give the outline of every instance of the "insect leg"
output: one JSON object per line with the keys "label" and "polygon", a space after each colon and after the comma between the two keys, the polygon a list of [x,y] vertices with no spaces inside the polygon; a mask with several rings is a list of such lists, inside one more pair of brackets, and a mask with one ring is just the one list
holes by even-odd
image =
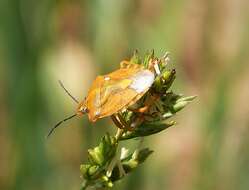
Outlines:
{"label": "insect leg", "polygon": [[120,68],[128,68],[131,63],[129,61],[123,60],[125,61],[120,62]]}
{"label": "insect leg", "polygon": [[115,115],[112,115],[111,118],[114,123],[118,128],[123,129],[124,129],[124,127],[120,122]]}
{"label": "insect leg", "polygon": [[145,106],[140,108],[135,109],[129,108],[127,109],[133,112],[140,113],[144,113],[148,110],[150,106],[148,105]]}
{"label": "insect leg", "polygon": [[115,114],[111,116],[111,118],[114,123],[117,127],[121,129],[125,129],[130,131],[134,129],[133,128],[129,126],[123,118],[121,114],[117,113],[119,114]]}
{"label": "insect leg", "polygon": [[129,131],[131,131],[135,129],[129,125],[124,119],[122,115],[120,113],[116,113],[118,114],[115,114],[117,118],[120,122],[123,127],[123,129],[125,129]]}

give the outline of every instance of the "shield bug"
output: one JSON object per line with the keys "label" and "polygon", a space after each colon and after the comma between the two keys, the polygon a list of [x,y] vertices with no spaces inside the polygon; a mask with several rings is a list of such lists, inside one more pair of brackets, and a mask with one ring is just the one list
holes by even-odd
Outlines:
{"label": "shield bug", "polygon": [[[80,116],[87,114],[90,121],[94,122],[99,119],[104,117],[111,116],[115,124],[120,128],[124,128],[125,123],[120,115],[120,112],[135,103],[147,92],[154,82],[155,76],[159,71],[158,63],[156,60],[149,63],[148,69],[141,65],[133,63],[129,61],[122,61],[118,70],[102,76],[97,76],[92,85],[85,99],[81,102],[74,98],[66,89],[60,81],[60,84],[69,96],[77,103],[78,103],[78,107],[75,114],[59,122],[52,128],[48,134],[49,137],[55,129],[62,123],[76,116]],[[129,130],[129,125],[125,127]]]}

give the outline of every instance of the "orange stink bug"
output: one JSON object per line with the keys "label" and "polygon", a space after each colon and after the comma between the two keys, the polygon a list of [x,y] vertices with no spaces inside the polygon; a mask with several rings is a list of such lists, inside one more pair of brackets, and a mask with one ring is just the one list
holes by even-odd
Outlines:
{"label": "orange stink bug", "polygon": [[63,88],[70,97],[77,103],[78,103],[78,107],[75,114],[61,121],[54,126],[50,131],[48,135],[51,135],[55,128],[56,128],[63,122],[72,118],[76,116],[81,116],[87,114],[90,121],[94,122],[99,119],[104,117],[111,116],[115,124],[120,127],[124,127],[124,122],[120,116],[119,112],[127,108],[137,102],[149,89],[153,83],[155,78],[155,75],[160,73],[158,65],[156,60],[151,62],[147,69],[144,66],[127,61],[122,61],[120,65],[120,69],[105,75],[101,76],[97,76],[92,85],[85,99],[81,102],[75,99],[64,87],[60,81],[60,83]]}

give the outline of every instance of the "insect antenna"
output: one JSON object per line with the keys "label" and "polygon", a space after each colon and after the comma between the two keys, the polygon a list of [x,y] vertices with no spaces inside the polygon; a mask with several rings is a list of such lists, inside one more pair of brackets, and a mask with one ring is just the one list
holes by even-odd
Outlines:
{"label": "insect antenna", "polygon": [[74,115],[68,117],[60,121],[52,128],[50,130],[47,136],[47,138],[51,135],[56,128],[60,126],[60,124],[61,124],[66,121],[76,116],[78,114],[74,114]]}
{"label": "insect antenna", "polygon": [[60,85],[69,96],[77,103],[79,103],[79,102],[75,97],[71,95],[67,89],[65,87],[61,81],[60,80],[58,81]]}

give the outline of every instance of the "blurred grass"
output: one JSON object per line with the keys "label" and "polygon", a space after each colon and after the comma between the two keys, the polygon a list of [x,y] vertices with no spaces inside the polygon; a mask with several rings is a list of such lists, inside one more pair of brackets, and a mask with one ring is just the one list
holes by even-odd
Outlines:
{"label": "blurred grass", "polygon": [[247,100],[249,95],[248,84],[249,69],[248,65],[249,3],[245,0],[221,1],[174,0],[104,1],[68,1],[64,0],[35,2],[30,0],[8,0],[0,2],[0,77],[1,81],[0,110],[1,127],[0,136],[0,189],[79,189],[80,182],[79,173],[79,166],[86,158],[86,148],[97,144],[97,140],[106,130],[112,131],[110,120],[106,119],[91,125],[86,118],[69,122],[55,133],[49,141],[44,140],[47,130],[65,115],[74,111],[76,107],[57,85],[57,80],[62,79],[75,96],[83,99],[91,82],[96,74],[105,73],[117,68],[120,61],[129,57],[134,49],[138,49],[142,52],[152,49],[160,56],[166,50],[172,52],[172,62],[177,69],[178,77],[175,89],[186,94],[197,94],[199,100],[178,116],[180,125],[146,141],[156,151],[144,167],[117,185],[114,189],[238,189],[245,190],[249,188],[249,156],[248,152],[249,126],[248,116],[249,112]]}
{"label": "blurred grass", "polygon": [[10,163],[10,169],[12,164],[15,165],[15,175],[18,176],[14,181],[11,189],[25,189],[28,187],[33,188],[42,181],[43,184],[48,171],[48,163],[44,153],[44,148],[41,137],[43,136],[42,130],[37,123],[44,109],[42,102],[42,98],[39,91],[39,86],[37,82],[37,66],[39,49],[30,47],[28,35],[25,31],[21,18],[19,6],[20,5],[18,1],[9,1],[4,11],[5,11],[7,18],[3,24],[4,28],[4,38],[5,36],[4,44],[6,44],[6,60],[8,63],[8,70],[7,89],[8,95],[6,100],[8,107],[8,112],[10,120],[9,124],[10,135],[13,140],[12,145],[13,150],[12,154],[13,158],[9,158],[16,163]]}

